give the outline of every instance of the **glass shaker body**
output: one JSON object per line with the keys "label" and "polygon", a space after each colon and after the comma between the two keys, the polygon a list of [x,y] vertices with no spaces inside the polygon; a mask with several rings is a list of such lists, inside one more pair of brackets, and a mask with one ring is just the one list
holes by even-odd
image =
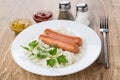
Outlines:
{"label": "glass shaker body", "polygon": [[77,5],[76,8],[76,16],[75,21],[78,22],[79,22],[85,25],[89,26],[90,24],[90,22],[89,17],[87,4],[83,3],[81,3]]}
{"label": "glass shaker body", "polygon": [[74,18],[71,11],[71,7],[70,2],[66,1],[63,1],[59,3],[59,14],[58,19],[63,20],[74,20]]}

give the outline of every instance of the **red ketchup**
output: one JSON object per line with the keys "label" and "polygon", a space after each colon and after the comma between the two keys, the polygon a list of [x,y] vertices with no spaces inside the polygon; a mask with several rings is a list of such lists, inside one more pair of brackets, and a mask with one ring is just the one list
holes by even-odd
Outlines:
{"label": "red ketchup", "polygon": [[45,21],[52,20],[52,18],[53,14],[51,12],[47,11],[42,11],[44,12],[39,12],[34,15],[33,18],[37,23]]}

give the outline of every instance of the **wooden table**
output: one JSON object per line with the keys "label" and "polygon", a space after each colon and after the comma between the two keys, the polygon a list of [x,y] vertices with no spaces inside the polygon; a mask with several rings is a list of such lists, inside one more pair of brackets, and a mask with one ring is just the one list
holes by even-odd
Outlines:
{"label": "wooden table", "polygon": [[86,2],[89,6],[89,11],[91,22],[91,28],[95,30],[101,38],[102,39],[101,33],[99,31],[100,18],[98,18],[102,15],[108,15],[109,19],[109,28],[110,30],[108,36],[108,43],[110,68],[108,69],[104,69],[103,62],[103,58],[102,51],[100,57],[90,66],[86,69],[84,70],[70,75],[57,77],[49,77],[33,74],[24,70],[17,65],[14,61],[11,55],[11,50],[10,52],[11,47],[11,43],[12,43],[15,37],[13,30],[12,32],[9,25],[10,22],[17,18],[26,18],[30,19],[33,23],[31,24],[35,24],[35,23],[32,18],[32,15],[38,11],[41,10],[48,10],[54,13],[54,19],[57,19],[58,14],[59,10],[58,7],[58,3],[61,1],[59,0],[0,0],[0,80],[120,80],[120,0],[70,0],[72,5],[72,7],[71,9],[74,16],[75,16],[75,7],[77,3],[82,2]]}

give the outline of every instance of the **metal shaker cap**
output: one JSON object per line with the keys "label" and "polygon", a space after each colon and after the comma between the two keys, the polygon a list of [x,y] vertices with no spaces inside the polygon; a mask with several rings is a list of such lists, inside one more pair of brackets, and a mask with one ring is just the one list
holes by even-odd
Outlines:
{"label": "metal shaker cap", "polygon": [[59,9],[66,10],[71,8],[71,3],[68,1],[61,1],[59,4]]}
{"label": "metal shaker cap", "polygon": [[85,3],[79,3],[78,5],[77,3],[76,10],[77,11],[85,12],[88,11],[88,5]]}

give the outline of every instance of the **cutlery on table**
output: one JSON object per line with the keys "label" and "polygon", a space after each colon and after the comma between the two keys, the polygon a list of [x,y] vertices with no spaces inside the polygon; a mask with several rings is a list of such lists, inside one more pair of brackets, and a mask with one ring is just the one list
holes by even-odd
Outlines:
{"label": "cutlery on table", "polygon": [[105,68],[109,68],[109,62],[108,57],[108,53],[107,40],[107,33],[109,32],[108,23],[108,17],[101,17],[100,20],[100,31],[103,35],[103,41],[104,53],[103,52],[104,58],[104,64]]}

